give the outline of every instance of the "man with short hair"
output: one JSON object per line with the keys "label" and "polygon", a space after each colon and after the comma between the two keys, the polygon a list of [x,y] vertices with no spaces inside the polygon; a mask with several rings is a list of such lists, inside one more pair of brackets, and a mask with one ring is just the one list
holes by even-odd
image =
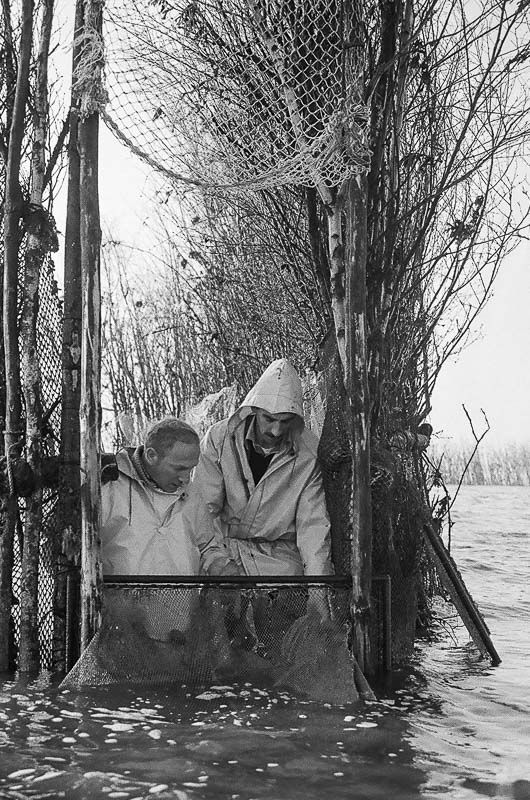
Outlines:
{"label": "man with short hair", "polygon": [[119,451],[116,456],[117,479],[103,483],[101,500],[102,514],[100,534],[104,575],[197,575],[204,573],[219,575],[239,575],[239,570],[232,560],[223,544],[216,536],[210,515],[196,485],[190,484],[190,475],[199,460],[200,449],[198,433],[189,425],[176,417],[168,417],[151,425],[146,434],[143,445]]}
{"label": "man with short hair", "polygon": [[194,484],[198,484],[210,511],[219,524],[230,554],[247,575],[330,575],[334,572],[331,560],[330,523],[326,508],[321,473],[317,458],[317,437],[304,426],[301,380],[287,359],[278,359],[269,366],[232,416],[210,426],[201,443],[201,457],[194,474]]}

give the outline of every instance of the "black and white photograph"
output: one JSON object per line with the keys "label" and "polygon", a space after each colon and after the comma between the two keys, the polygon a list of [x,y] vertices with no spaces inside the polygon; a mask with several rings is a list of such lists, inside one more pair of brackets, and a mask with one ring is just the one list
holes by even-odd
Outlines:
{"label": "black and white photograph", "polygon": [[0,0],[0,229],[1,233],[0,462],[0,800],[530,800],[530,1],[519,0]]}

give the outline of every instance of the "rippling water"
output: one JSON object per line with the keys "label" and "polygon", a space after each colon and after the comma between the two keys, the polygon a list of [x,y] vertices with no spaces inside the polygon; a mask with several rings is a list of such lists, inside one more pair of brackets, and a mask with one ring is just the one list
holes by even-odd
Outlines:
{"label": "rippling water", "polygon": [[380,692],[378,701],[359,708],[301,701],[284,692],[273,692],[246,684],[160,692],[112,689],[79,693],[59,690],[42,679],[34,682],[6,681],[0,685],[0,798],[8,800],[19,798],[98,798],[202,800],[318,800],[325,798],[351,800],[437,798],[505,798],[530,799],[530,602],[527,589],[530,572],[530,489],[526,487],[464,487],[455,505],[452,551],[469,588],[485,618],[502,661],[498,668],[479,658],[464,631],[449,619],[442,625],[446,632],[437,643],[419,645],[411,669],[394,675],[391,685]]}

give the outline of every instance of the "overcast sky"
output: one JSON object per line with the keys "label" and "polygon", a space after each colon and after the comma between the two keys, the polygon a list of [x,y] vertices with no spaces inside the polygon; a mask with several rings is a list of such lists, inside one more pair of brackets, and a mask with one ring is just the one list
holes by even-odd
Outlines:
{"label": "overcast sky", "polygon": [[479,430],[483,430],[481,407],[487,415],[491,428],[488,438],[489,443],[513,442],[530,443],[530,244],[524,241],[504,262],[494,287],[493,296],[479,318],[477,326],[479,338],[464,351],[456,361],[447,364],[442,372],[433,397],[433,411],[431,421],[435,429],[443,428],[445,435],[459,438],[469,434],[469,424],[461,404],[466,406]]}

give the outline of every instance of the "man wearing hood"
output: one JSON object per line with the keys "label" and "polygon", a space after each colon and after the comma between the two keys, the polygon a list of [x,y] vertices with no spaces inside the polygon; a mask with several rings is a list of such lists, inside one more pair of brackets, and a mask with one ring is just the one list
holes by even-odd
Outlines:
{"label": "man wearing hood", "polygon": [[301,380],[291,364],[284,358],[270,364],[234,414],[210,427],[201,444],[201,457],[194,474],[194,483],[198,484],[210,511],[219,524],[231,557],[247,575],[330,575],[334,572],[331,560],[330,523],[326,508],[321,473],[317,458],[317,438],[304,425]]}

